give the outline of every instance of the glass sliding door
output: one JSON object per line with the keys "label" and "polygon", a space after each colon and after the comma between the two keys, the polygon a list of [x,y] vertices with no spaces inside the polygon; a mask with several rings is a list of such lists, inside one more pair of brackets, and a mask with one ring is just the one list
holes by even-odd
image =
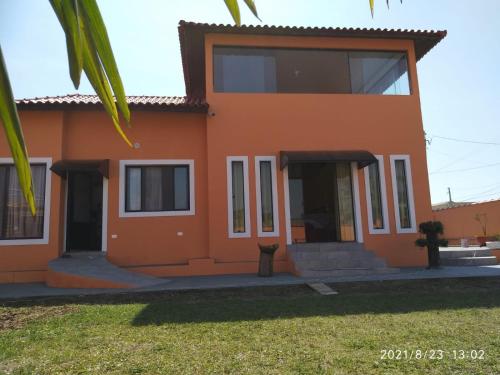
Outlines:
{"label": "glass sliding door", "polygon": [[355,223],[351,171],[350,163],[294,163],[289,165],[289,190],[292,242],[297,243],[355,241]]}

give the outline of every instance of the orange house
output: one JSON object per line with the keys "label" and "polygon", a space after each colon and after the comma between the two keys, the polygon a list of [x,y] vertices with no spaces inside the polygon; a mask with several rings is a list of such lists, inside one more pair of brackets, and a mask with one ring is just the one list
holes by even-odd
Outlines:
{"label": "orange house", "polygon": [[447,32],[369,29],[226,26],[180,22],[179,31],[187,97],[129,97],[133,128],[127,130],[135,148],[121,141],[95,95],[75,95],[19,100],[18,105],[32,165],[38,208],[37,217],[30,217],[23,202],[4,135],[0,135],[0,282],[46,281],[50,261],[82,250],[104,254],[109,262],[135,272],[161,276],[255,273],[258,266],[258,243],[280,243],[274,262],[275,271],[325,275],[340,271],[426,265],[426,253],[414,246],[418,223],[432,218],[416,63],[445,36]]}

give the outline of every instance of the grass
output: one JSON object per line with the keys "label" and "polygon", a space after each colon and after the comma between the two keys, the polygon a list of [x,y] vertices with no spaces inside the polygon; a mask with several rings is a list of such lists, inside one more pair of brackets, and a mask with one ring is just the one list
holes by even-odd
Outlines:
{"label": "grass", "polygon": [[[198,374],[212,373],[265,374],[385,374],[389,373],[428,374],[500,374],[500,278],[483,279],[427,280],[336,284],[332,286],[341,293],[336,296],[321,296],[304,286],[237,289],[210,291],[99,296],[17,302],[0,304],[0,373],[25,374],[35,373],[48,374],[94,373],[135,374],[145,373]],[[444,350],[444,359],[421,359],[381,360],[380,356],[383,349],[417,350]],[[485,350],[484,360],[453,359],[453,350]]]}

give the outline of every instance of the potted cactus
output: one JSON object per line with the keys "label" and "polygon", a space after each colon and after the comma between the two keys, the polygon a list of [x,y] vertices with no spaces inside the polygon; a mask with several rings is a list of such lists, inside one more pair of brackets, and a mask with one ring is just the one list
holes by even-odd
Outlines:
{"label": "potted cactus", "polygon": [[444,233],[444,228],[442,223],[438,221],[429,221],[427,222],[420,223],[419,228],[419,232],[425,236],[425,238],[420,238],[415,241],[415,244],[420,247],[426,247],[428,251],[428,268],[440,268],[440,261],[439,248],[440,246],[445,247],[448,245],[448,241],[438,237]]}

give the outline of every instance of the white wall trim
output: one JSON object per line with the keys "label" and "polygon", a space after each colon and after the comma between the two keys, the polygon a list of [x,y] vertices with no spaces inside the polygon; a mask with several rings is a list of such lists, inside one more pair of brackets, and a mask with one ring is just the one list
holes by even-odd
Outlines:
{"label": "white wall trim", "polygon": [[369,167],[364,168],[365,183],[365,187],[367,206],[368,229],[370,234],[390,234],[390,230],[388,214],[388,209],[386,187],[385,170],[384,163],[384,159],[383,155],[375,155],[378,161],[380,182],[380,186],[382,206],[383,224],[383,228],[378,229],[373,227],[373,216],[372,211],[371,192],[369,180]]}
{"label": "white wall trim", "polygon": [[[276,164],[276,156],[256,156],[255,159],[256,192],[257,212],[257,221],[258,237],[279,237],[279,226],[278,203],[277,183]],[[274,231],[270,232],[263,232],[262,213],[261,190],[260,162],[267,161],[271,162],[272,193],[273,217]]]}
{"label": "white wall trim", "polygon": [[[391,173],[393,193],[394,205],[395,216],[396,222],[396,229],[397,233],[417,233],[416,224],[416,219],[414,199],[411,166],[410,155],[390,155]],[[411,227],[407,228],[401,228],[398,199],[397,188],[397,184],[395,168],[395,160],[404,160],[405,163],[408,195]]]}
{"label": "white wall trim", "polygon": [[[247,238],[251,237],[250,207],[249,200],[249,183],[248,160],[248,156],[228,156],[226,160],[227,174],[227,191],[228,213],[228,238]],[[232,184],[232,161],[239,161],[243,162],[244,184],[244,193],[245,215],[245,231],[240,233],[235,233],[233,230],[233,225]]]}
{"label": "white wall trim", "polygon": [[363,232],[361,216],[360,199],[359,187],[358,170],[358,166],[357,162],[351,162],[352,180],[352,186],[354,203],[355,215],[356,240],[359,244],[364,242],[363,236]]}
{"label": "white wall trim", "polygon": [[[51,179],[52,177],[50,169],[52,165],[52,158],[40,157],[29,158],[30,164],[46,164],[45,186],[44,209],[43,237],[39,239],[22,239],[4,240],[0,240],[0,246],[32,245],[45,245],[49,243],[50,225],[51,194]],[[13,158],[0,158],[0,164],[14,164]]]}
{"label": "white wall trim", "polygon": [[[174,216],[184,216],[195,215],[195,184],[194,161],[193,159],[162,159],[156,160],[147,159],[143,160],[120,160],[119,165],[119,218],[140,217],[151,217]],[[139,212],[125,212],[125,168],[132,165],[139,166],[168,165],[189,165],[190,210],[174,211],[161,211],[149,212],[145,211]]]}
{"label": "white wall trim", "polygon": [[288,165],[283,170],[283,176],[284,198],[285,215],[286,237],[286,243],[291,246],[292,243],[291,219],[290,212],[289,184],[288,169]]}

